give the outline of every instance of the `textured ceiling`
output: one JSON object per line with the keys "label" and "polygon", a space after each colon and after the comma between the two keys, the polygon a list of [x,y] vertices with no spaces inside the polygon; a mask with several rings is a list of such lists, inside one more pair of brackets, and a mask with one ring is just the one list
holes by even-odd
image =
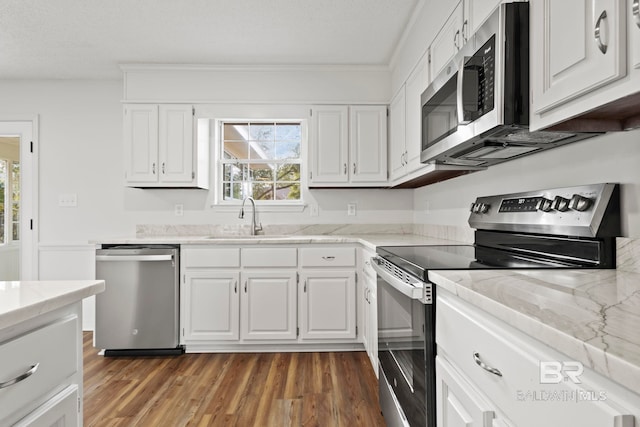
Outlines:
{"label": "textured ceiling", "polygon": [[119,63],[137,63],[237,65],[312,65],[321,64],[344,65],[387,65],[415,9],[422,0],[71,0],[0,0],[0,78],[19,79],[52,78],[121,78]]}

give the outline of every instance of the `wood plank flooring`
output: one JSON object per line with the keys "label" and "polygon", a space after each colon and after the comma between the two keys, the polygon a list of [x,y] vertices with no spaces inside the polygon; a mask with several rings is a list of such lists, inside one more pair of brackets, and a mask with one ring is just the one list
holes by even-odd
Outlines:
{"label": "wood plank flooring", "polygon": [[84,425],[88,427],[99,426],[234,426],[242,427],[299,426],[333,426],[385,426],[378,403],[377,381],[365,352],[315,353],[287,353],[187,354],[177,357],[106,358],[98,355],[92,344],[92,332],[84,332]]}

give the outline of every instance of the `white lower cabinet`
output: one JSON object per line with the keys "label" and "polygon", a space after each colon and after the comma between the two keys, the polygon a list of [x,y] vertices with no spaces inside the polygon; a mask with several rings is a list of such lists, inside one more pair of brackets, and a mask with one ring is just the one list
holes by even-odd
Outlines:
{"label": "white lower cabinet", "polygon": [[79,302],[69,306],[0,331],[0,409],[0,426],[38,427],[43,426],[82,426],[82,344],[80,320],[82,308]]}
{"label": "white lower cabinet", "polygon": [[304,271],[300,278],[301,285],[300,302],[300,334],[303,339],[347,339],[356,337],[356,284],[354,271]]}
{"label": "white lower cabinet", "polygon": [[362,275],[361,286],[362,318],[362,340],[373,369],[376,376],[378,376],[378,327],[377,304],[377,276],[371,265],[371,259],[376,253],[362,249],[360,259]]}
{"label": "white lower cabinet", "polygon": [[471,426],[478,427],[491,427],[494,417],[494,412],[489,404],[482,395],[473,388],[455,369],[451,364],[441,357],[436,357],[437,398],[438,418],[437,427]]}
{"label": "white lower cabinet", "polygon": [[335,344],[357,346],[356,278],[355,269],[355,247],[317,245],[312,247],[270,246],[257,246],[235,247],[220,245],[183,245],[181,251],[181,342],[188,352],[238,348],[251,345],[296,344],[330,345]]}
{"label": "white lower cabinet", "polygon": [[254,271],[242,273],[241,314],[241,335],[243,339],[252,340],[295,340],[297,336],[297,309],[296,271]]}
{"label": "white lower cabinet", "polygon": [[[438,427],[463,426],[512,426],[524,427],[555,426],[634,427],[634,416],[640,416],[640,397],[575,361],[450,293],[438,287],[436,318],[437,366],[436,370],[438,421]],[[544,375],[547,366],[552,366],[552,375]]]}
{"label": "white lower cabinet", "polygon": [[184,275],[184,298],[188,303],[183,318],[183,340],[238,340],[240,336],[239,314],[240,310],[239,271],[224,271],[214,270],[203,270],[187,271]]}
{"label": "white lower cabinet", "polygon": [[77,385],[70,385],[37,409],[15,424],[14,427],[73,427],[81,425],[79,418],[78,409],[79,394]]}

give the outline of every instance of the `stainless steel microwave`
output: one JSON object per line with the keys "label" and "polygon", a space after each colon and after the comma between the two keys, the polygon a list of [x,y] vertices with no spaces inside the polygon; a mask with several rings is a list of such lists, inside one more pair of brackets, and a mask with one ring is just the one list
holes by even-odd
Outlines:
{"label": "stainless steel microwave", "polygon": [[437,163],[481,168],[529,154],[558,146],[594,135],[574,132],[546,131],[529,132],[529,4],[525,2],[501,4],[468,40],[464,46],[433,80],[421,97],[422,106],[421,159],[422,163]]}

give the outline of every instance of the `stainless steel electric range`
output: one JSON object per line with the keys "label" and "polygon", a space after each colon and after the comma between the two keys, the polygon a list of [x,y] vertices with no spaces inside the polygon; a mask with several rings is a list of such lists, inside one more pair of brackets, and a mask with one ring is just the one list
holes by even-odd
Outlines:
{"label": "stainless steel electric range", "polygon": [[594,184],[584,186],[480,197],[470,207],[469,225],[475,230],[475,243],[470,245],[440,245],[379,247],[372,263],[378,275],[378,327],[380,404],[388,426],[436,426],[435,370],[435,287],[429,280],[429,270],[601,268],[615,268],[615,237],[620,235],[620,211],[619,188],[618,184]]}

